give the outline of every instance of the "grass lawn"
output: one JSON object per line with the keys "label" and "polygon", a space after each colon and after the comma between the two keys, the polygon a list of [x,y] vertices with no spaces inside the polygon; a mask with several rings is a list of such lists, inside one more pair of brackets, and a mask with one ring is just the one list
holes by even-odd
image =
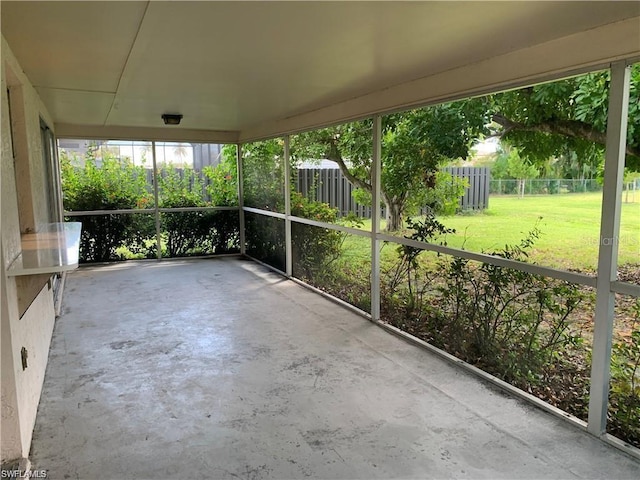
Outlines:
{"label": "grass lawn", "polygon": [[[531,260],[542,265],[565,269],[595,270],[597,263],[602,193],[527,196],[522,199],[514,196],[491,196],[488,209],[484,212],[444,217],[438,219],[447,226],[456,229],[456,234],[448,235],[446,239],[448,246],[479,252],[489,252],[497,250],[507,244],[516,244],[537,225],[542,232],[531,253]],[[640,202],[622,204],[621,229],[619,240],[619,264],[640,264]],[[351,237],[344,244],[350,251],[347,255],[358,256],[354,250],[365,250],[357,253],[368,255],[368,239]],[[393,250],[388,247],[383,250],[383,258],[393,255]],[[370,221],[366,221],[363,228],[370,229]]]}
{"label": "grass lawn", "polygon": [[[482,213],[467,216],[461,215],[440,219],[444,224],[457,230],[457,234],[447,237],[448,245],[474,251],[491,251],[507,244],[516,243],[538,224],[541,234],[534,247],[532,259],[541,264],[564,268],[595,269],[597,265],[602,193],[531,196],[521,198],[510,196],[492,196],[489,201],[489,209]],[[621,226],[619,241],[619,264],[640,264],[640,203],[622,203]]]}

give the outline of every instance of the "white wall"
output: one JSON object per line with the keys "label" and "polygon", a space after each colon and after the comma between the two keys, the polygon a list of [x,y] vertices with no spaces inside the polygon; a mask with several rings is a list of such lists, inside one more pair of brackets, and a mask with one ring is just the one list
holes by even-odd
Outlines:
{"label": "white wall", "polygon": [[[20,254],[20,232],[49,221],[45,183],[47,169],[43,159],[40,129],[40,117],[52,128],[53,124],[38,95],[24,74],[4,37],[2,37],[1,55],[2,105],[1,128],[1,172],[0,209],[1,213],[0,298],[2,302],[1,317],[1,392],[0,459],[3,463],[21,457],[28,457],[37,409],[41,393],[55,317],[53,293],[45,283],[25,313],[20,317],[18,295],[23,287],[15,277],[7,277],[6,271],[11,262]],[[22,369],[21,352],[23,346],[28,352],[28,368]],[[9,118],[9,99],[7,88],[11,89],[11,124]],[[10,124],[13,125],[14,143],[12,147]]]}

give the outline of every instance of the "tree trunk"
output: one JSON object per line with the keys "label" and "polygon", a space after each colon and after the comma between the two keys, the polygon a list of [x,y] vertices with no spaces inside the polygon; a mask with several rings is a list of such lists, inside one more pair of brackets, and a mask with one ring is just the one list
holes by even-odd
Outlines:
{"label": "tree trunk", "polygon": [[386,214],[386,226],[385,231],[390,232],[394,232],[400,230],[403,226],[402,210],[402,205],[396,202],[390,201],[385,198]]}

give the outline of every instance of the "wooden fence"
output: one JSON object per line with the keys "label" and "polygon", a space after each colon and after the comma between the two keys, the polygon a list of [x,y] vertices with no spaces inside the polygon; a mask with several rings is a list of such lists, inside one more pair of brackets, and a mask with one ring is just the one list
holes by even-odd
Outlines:
{"label": "wooden fence", "polygon": [[[341,216],[352,213],[364,218],[371,218],[371,207],[357,203],[354,199],[352,193],[355,188],[337,168],[303,168],[293,171],[297,191],[314,200],[327,203],[332,207],[338,209]],[[481,210],[488,207],[490,178],[490,169],[486,167],[448,167],[443,170],[450,174],[467,180],[469,186],[459,201],[459,210]],[[199,172],[195,172],[199,177],[202,184],[202,196],[205,201],[211,200],[205,188],[210,184],[210,180]],[[148,185],[153,185],[153,170],[146,169]],[[184,174],[183,169],[175,168],[181,178]],[[190,182],[193,188],[193,177]],[[165,175],[161,170],[160,175]]]}
{"label": "wooden fence", "polygon": [[447,167],[442,170],[450,174],[467,180],[469,185],[464,194],[460,199],[459,205],[461,210],[480,210],[488,208],[490,184],[490,167]]}
{"label": "wooden fence", "polygon": [[[352,193],[355,187],[347,180],[339,169],[315,168],[298,169],[295,178],[297,190],[311,199],[327,203],[333,208],[337,208],[342,216],[352,213],[368,219],[371,215],[371,208],[357,203],[353,198]],[[460,197],[459,206],[460,210],[480,210],[488,207],[489,195],[490,169],[486,167],[448,167],[443,170],[452,175],[466,179],[469,184],[464,195]]]}

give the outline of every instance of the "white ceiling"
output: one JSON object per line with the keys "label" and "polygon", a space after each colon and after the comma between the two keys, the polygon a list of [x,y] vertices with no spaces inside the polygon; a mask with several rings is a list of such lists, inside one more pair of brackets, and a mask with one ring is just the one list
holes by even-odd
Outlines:
{"label": "white ceiling", "polygon": [[[270,134],[353,117],[378,109],[419,103],[465,91],[512,83],[640,54],[640,2],[241,2],[135,1],[112,2],[1,2],[2,33],[61,131],[95,132],[97,136],[121,132],[167,132],[169,128],[193,137],[194,131],[227,132],[246,137]],[[180,127],[163,127],[160,115],[167,112],[185,115]]]}

